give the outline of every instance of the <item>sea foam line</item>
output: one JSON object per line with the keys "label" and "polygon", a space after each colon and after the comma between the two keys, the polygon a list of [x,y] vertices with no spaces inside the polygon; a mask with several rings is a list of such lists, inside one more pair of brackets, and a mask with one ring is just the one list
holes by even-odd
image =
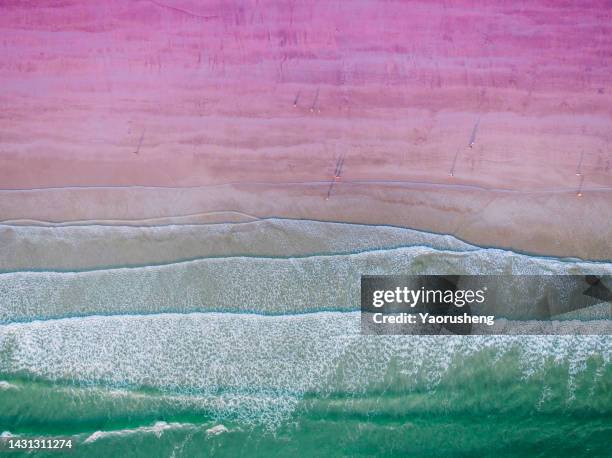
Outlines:
{"label": "sea foam line", "polygon": [[194,430],[199,429],[202,427],[197,425],[188,423],[178,423],[174,422],[168,423],[163,421],[159,421],[150,426],[145,426],[129,429],[105,431],[97,431],[88,436],[83,442],[85,444],[89,444],[99,440],[114,437],[120,437],[138,434],[153,434],[159,439],[165,431],[174,430]]}

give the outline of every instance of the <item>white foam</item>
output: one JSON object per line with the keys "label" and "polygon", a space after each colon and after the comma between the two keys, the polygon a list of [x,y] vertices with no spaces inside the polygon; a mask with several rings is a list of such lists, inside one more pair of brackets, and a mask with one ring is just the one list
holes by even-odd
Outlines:
{"label": "white foam", "polygon": [[14,390],[19,389],[19,387],[6,381],[0,381],[0,391],[5,390]]}
{"label": "white foam", "polygon": [[194,429],[198,426],[192,424],[176,423],[170,423],[159,421],[150,426],[145,426],[131,429],[127,429],[110,431],[96,431],[85,439],[83,443],[91,443],[104,438],[125,436],[142,433],[149,434],[153,434],[159,438],[165,431],[179,429]]}
{"label": "white foam", "polygon": [[220,424],[206,430],[206,434],[210,436],[216,436],[225,433],[229,431],[223,424]]}

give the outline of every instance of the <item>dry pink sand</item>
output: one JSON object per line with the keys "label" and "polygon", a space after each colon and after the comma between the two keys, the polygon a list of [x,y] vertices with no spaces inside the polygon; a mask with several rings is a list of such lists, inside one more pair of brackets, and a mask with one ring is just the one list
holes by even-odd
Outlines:
{"label": "dry pink sand", "polygon": [[[548,254],[612,260],[612,10],[610,2],[546,1],[331,1],[327,0],[161,1],[0,2],[0,217],[1,221],[144,220],[147,225],[162,222],[247,220],[251,217],[273,216],[396,225],[453,234],[471,242]],[[345,157],[341,180],[325,200],[338,158]],[[85,187],[145,186],[150,188],[41,190],[22,192],[18,189]]]}

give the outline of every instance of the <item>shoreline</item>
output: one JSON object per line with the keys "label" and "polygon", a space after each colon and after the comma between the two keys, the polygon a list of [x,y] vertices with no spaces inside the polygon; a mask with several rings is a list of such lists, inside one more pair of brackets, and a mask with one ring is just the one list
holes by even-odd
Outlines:
{"label": "shoreline", "polygon": [[219,223],[274,218],[402,227],[439,234],[448,234],[470,244],[546,256],[577,258],[596,261],[612,259],[612,225],[612,207],[608,192],[584,192],[580,198],[573,194],[519,195],[510,194],[494,195],[486,191],[466,190],[409,189],[388,185],[373,185],[335,186],[330,199],[325,201],[328,183],[315,185],[278,186],[256,185],[235,185],[212,189],[133,188],[121,189],[60,189],[31,192],[24,191],[0,192],[0,221],[33,220],[61,223],[68,221],[108,221],[131,225],[155,226],[159,223]]}

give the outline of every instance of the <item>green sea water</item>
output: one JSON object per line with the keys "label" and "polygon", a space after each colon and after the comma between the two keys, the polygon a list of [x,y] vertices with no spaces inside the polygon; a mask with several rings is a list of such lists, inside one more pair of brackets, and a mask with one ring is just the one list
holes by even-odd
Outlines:
{"label": "green sea water", "polygon": [[[304,393],[290,414],[272,426],[252,416],[247,422],[237,416],[223,416],[184,401],[184,397],[142,388],[112,389],[100,386],[76,386],[68,381],[52,383],[25,378],[2,376],[5,387],[0,393],[0,429],[20,437],[47,436],[72,436],[74,445],[70,452],[36,452],[35,456],[131,457],[212,456],[223,457],[316,456],[559,456],[560,449],[569,456],[609,456],[612,433],[612,367],[595,355],[586,359],[581,370],[573,375],[570,366],[550,358],[534,373],[526,377],[518,353],[510,350],[501,356],[493,348],[456,360],[433,387],[424,379],[414,383],[405,383],[396,365],[390,364],[381,382],[363,392]],[[8,454],[15,456],[33,456],[17,450]],[[222,432],[215,434],[214,427],[223,424]]]}

